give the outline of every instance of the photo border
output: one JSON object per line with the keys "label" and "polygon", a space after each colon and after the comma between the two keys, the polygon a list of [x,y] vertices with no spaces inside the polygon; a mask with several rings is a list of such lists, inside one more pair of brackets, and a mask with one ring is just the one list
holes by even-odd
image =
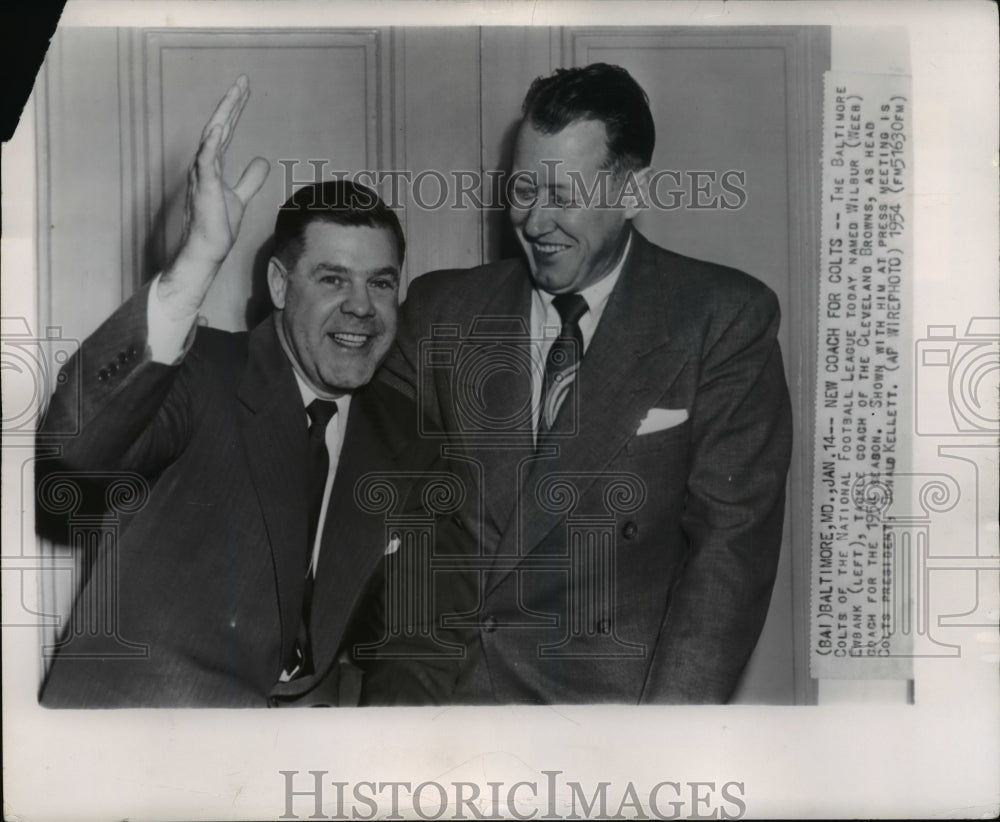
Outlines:
{"label": "photo border", "polygon": [[[286,809],[284,771],[327,771],[329,779],[349,783],[403,781],[543,782],[555,770],[589,788],[608,780],[620,796],[627,783],[646,793],[659,782],[742,783],[748,817],[985,816],[998,810],[998,639],[995,625],[966,630],[958,657],[916,657],[912,689],[903,682],[822,680],[816,707],[542,707],[366,709],[326,713],[198,710],[48,711],[37,706],[37,636],[33,630],[3,630],[5,812],[28,819],[278,818]],[[676,3],[497,3],[252,3],[80,3],[69,3],[60,25],[72,25],[285,26],[330,25],[331,8],[337,10],[336,26],[399,25],[403,15],[424,25],[528,25],[607,24],[628,19],[630,25],[829,25],[857,30],[849,56],[855,65],[874,59],[865,37],[874,29],[901,25],[908,42],[915,100],[914,201],[914,288],[911,339],[925,339],[931,326],[964,327],[972,317],[1000,316],[996,288],[998,232],[996,168],[997,100],[996,12],[989,3]],[[32,117],[26,117],[4,152],[3,316],[36,317],[33,282],[14,273],[35,268],[35,139]],[[975,470],[978,522],[943,517],[935,537],[942,545],[975,537],[987,558],[996,554],[996,474]],[[25,548],[20,513],[26,503],[18,455],[31,444],[4,436],[3,544]],[[3,613],[33,599],[31,569],[17,571],[4,550]],[[935,473],[951,439],[914,436],[913,473]],[[962,601],[964,583],[945,580],[941,603]],[[312,812],[306,796],[296,808],[300,819]]]}

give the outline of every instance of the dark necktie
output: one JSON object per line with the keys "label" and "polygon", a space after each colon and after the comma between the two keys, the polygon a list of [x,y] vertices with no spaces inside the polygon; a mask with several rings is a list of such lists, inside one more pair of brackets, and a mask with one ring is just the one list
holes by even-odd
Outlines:
{"label": "dark necktie", "polygon": [[540,445],[544,435],[550,431],[554,424],[559,410],[575,379],[583,354],[583,339],[579,324],[580,318],[588,311],[589,307],[584,297],[576,293],[555,295],[552,302],[560,316],[562,324],[559,336],[553,342],[546,357],[537,440]]}
{"label": "dark necktie", "polygon": [[337,411],[337,404],[331,400],[314,399],[306,409],[310,422],[307,451],[308,535],[306,556],[305,581],[302,604],[302,613],[292,657],[286,667],[290,671],[295,670],[294,677],[306,676],[313,673],[310,621],[311,609],[315,579],[312,564],[313,551],[329,469],[329,455],[326,445],[326,433],[329,422]]}
{"label": "dark necktie", "polygon": [[310,420],[308,444],[308,492],[309,496],[308,521],[308,555],[310,563],[329,469],[329,456],[326,444],[326,433],[329,422],[337,412],[337,403],[332,400],[314,399],[306,409]]}

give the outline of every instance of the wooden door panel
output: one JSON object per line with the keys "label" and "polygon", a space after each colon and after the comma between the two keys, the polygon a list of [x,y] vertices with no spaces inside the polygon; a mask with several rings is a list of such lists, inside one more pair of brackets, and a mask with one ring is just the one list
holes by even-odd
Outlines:
{"label": "wooden door panel", "polygon": [[145,33],[141,42],[145,66],[144,99],[138,109],[148,111],[146,148],[136,159],[147,168],[148,192],[144,277],[156,272],[179,242],[182,228],[186,173],[205,122],[227,87],[241,72],[251,77],[251,96],[226,155],[227,177],[233,182],[254,155],[264,156],[272,165],[270,176],[247,210],[237,243],[215,281],[202,310],[212,326],[239,331],[256,320],[267,301],[263,285],[267,254],[264,245],[270,236],[278,208],[291,193],[291,183],[315,180],[317,167],[325,180],[338,171],[349,172],[380,167],[379,125],[384,113],[379,101],[383,82],[379,57],[383,34],[376,29],[345,32],[293,32]]}

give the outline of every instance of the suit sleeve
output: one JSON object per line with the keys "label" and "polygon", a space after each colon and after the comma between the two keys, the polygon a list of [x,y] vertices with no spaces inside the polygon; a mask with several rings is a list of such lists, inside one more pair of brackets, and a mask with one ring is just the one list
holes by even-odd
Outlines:
{"label": "suit sleeve", "polygon": [[641,701],[659,703],[720,703],[728,701],[763,627],[774,582],[782,537],[786,477],[791,451],[791,417],[790,402],[777,340],[779,313],[776,297],[766,288],[755,292],[719,334],[707,340],[692,416],[693,453],[682,525],[690,546],[685,567],[671,594]]}
{"label": "suit sleeve", "polygon": [[180,453],[189,435],[191,389],[179,366],[154,362],[148,342],[148,285],[128,300],[88,338],[60,372],[56,388],[39,431],[39,440],[56,442],[60,447],[60,464],[75,470],[92,471],[128,470],[150,475],[157,473]]}

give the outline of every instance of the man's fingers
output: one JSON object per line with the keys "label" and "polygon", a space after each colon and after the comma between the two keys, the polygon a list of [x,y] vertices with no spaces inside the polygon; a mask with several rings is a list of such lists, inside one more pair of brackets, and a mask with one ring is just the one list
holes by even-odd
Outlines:
{"label": "man's fingers", "polygon": [[194,165],[197,179],[206,179],[219,174],[219,167],[217,163],[217,157],[221,140],[222,128],[221,124],[215,124],[207,133],[200,147]]}
{"label": "man's fingers", "polygon": [[223,125],[228,122],[234,108],[248,87],[248,81],[245,75],[240,75],[236,82],[232,85],[220,101],[203,130],[202,141],[206,139],[212,128],[218,125]]}
{"label": "man's fingers", "polygon": [[269,173],[270,165],[268,161],[260,157],[255,157],[243,172],[240,179],[233,188],[234,192],[244,205],[257,193]]}
{"label": "man's fingers", "polygon": [[245,75],[241,75],[237,85],[241,85],[242,91],[235,103],[232,107],[228,118],[224,125],[222,144],[221,150],[225,152],[229,144],[243,110],[249,98],[250,92],[249,85]]}

